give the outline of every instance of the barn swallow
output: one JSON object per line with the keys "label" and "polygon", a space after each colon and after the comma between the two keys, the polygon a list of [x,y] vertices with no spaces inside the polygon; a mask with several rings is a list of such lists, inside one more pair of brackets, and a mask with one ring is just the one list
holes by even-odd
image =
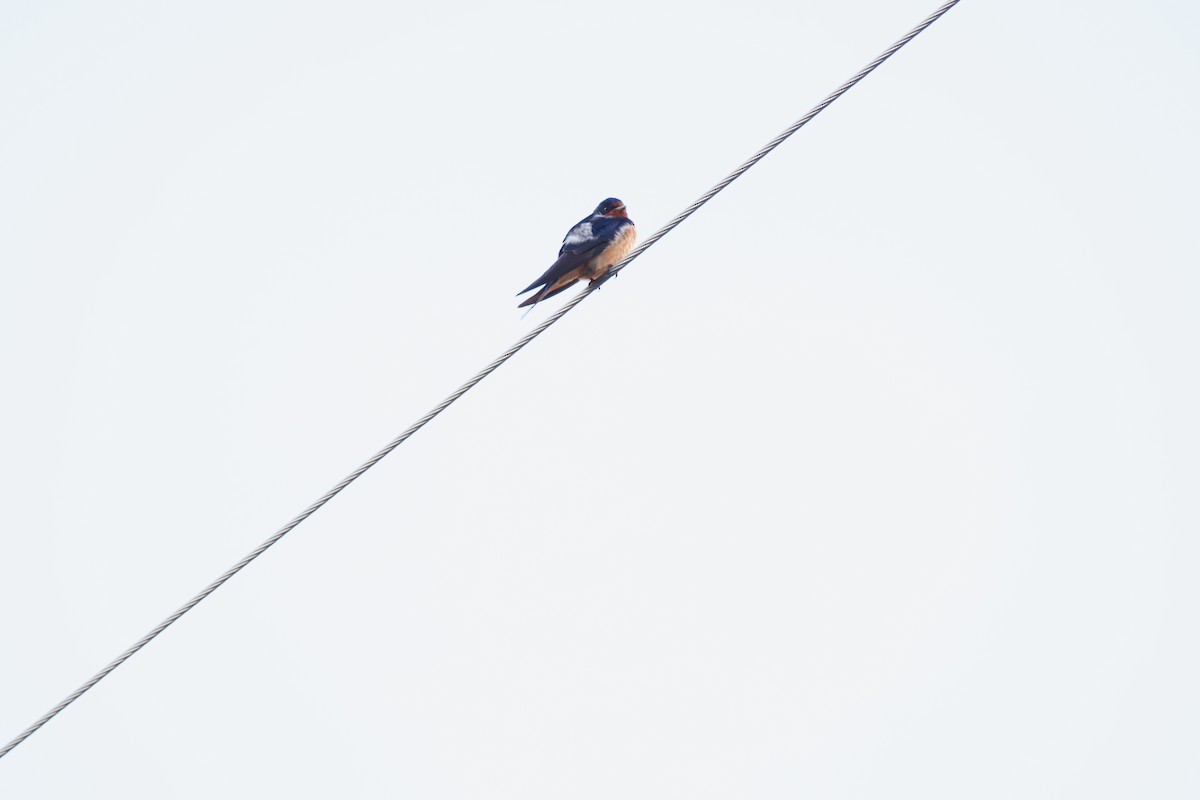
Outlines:
{"label": "barn swallow", "polygon": [[517,307],[530,306],[564,291],[580,280],[596,281],[606,274],[610,267],[625,258],[633,249],[636,238],[635,224],[628,218],[624,202],[615,198],[608,198],[598,205],[593,213],[572,227],[564,238],[557,261],[536,280],[517,295],[536,289],[540,289]]}

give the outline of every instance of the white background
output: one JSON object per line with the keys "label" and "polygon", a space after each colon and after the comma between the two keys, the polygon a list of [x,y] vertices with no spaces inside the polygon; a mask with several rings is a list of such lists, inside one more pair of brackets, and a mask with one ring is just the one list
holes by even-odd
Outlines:
{"label": "white background", "polygon": [[[1200,794],[1198,455],[1200,16],[1187,2],[965,2],[312,519],[0,763],[3,798],[402,797],[439,798],[1193,798]],[[934,2],[670,3],[7,3],[0,6],[0,480],[0,741],[15,735],[551,312],[557,300],[521,320],[512,294],[547,267],[565,231],[609,194],[624,198],[644,238],[934,9]]]}

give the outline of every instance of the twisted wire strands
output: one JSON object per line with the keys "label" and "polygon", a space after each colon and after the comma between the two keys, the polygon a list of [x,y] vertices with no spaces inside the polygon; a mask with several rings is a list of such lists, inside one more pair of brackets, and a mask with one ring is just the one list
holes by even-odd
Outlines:
{"label": "twisted wire strands", "polygon": [[633,260],[680,224],[710,200],[848,91],[904,46],[939,19],[954,6],[958,4],[959,0],[949,0],[881,54],[776,137],[662,228],[636,248],[624,259],[612,267],[603,280],[625,268]]}
{"label": "twisted wire strands", "polygon": [[776,148],[957,4],[960,0],[949,0],[741,165],[611,268],[605,276],[594,282],[531,331],[401,434],[191,599],[6,745],[0,751],[2,758],[149,643],[165,630],[335,497],[356,480],[583,301],[610,277],[614,276]]}

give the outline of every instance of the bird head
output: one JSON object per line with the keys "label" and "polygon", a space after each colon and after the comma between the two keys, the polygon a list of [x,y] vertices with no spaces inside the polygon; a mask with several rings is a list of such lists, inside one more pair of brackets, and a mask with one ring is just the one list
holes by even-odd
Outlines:
{"label": "bird head", "polygon": [[611,217],[627,218],[626,208],[624,203],[620,200],[616,198],[608,198],[598,205],[594,213],[595,215],[599,215]]}

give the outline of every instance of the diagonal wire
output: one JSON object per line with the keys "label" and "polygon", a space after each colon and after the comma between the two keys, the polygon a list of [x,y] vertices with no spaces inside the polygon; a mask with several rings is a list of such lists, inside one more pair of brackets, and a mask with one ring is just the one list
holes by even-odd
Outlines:
{"label": "diagonal wire", "polygon": [[624,259],[612,267],[607,275],[600,279],[601,282],[621,271],[633,260],[680,224],[711,199],[757,163],[853,87],[957,4],[960,0],[949,0],[881,54],[776,137],[662,228],[636,248]]}
{"label": "diagonal wire", "polygon": [[382,449],[162,622],[0,750],[2,758],[149,643],[166,629],[326,504],[352,483],[579,304],[609,278],[617,274],[644,252],[849,90],[905,45],[935,22],[960,0],[949,0],[779,135],[610,269],[606,276],[594,282],[526,335]]}

